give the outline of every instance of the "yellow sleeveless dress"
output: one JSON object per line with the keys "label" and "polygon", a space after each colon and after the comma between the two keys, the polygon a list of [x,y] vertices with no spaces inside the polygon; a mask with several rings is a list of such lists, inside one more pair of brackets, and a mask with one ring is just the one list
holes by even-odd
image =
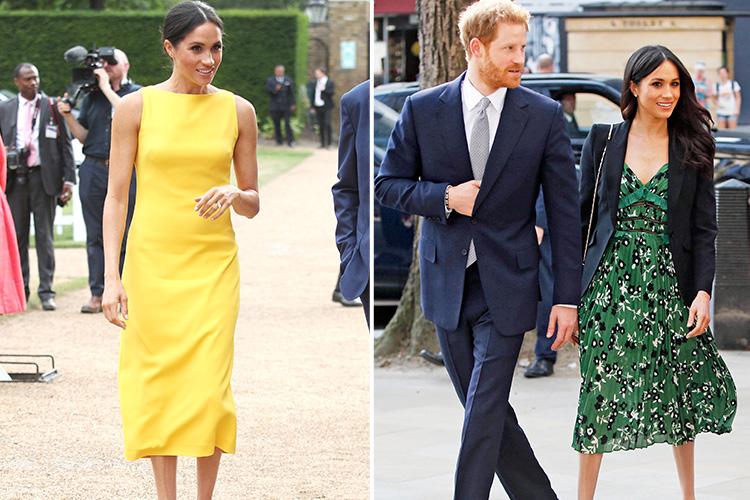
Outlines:
{"label": "yellow sleeveless dress", "polygon": [[195,199],[213,187],[230,183],[230,169],[238,128],[234,94],[226,91],[201,95],[179,94],[150,87],[142,88],[143,106],[136,158],[137,190],[135,211],[130,230],[123,274],[123,284],[128,296],[129,318],[121,336],[119,371],[119,384],[126,459],[132,460],[153,455],[182,456],[210,456],[216,447],[227,453],[234,453],[236,437],[236,412],[230,382],[232,372],[234,331],[239,308],[239,269],[235,237],[228,210],[216,221],[203,219],[194,211]]}

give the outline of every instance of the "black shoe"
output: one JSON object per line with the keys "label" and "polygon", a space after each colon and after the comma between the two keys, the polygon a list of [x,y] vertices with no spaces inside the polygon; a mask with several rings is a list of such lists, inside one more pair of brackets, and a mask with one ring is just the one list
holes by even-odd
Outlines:
{"label": "black shoe", "polygon": [[419,354],[422,358],[429,362],[438,366],[444,366],[444,360],[441,352],[435,353],[425,349],[422,349]]}
{"label": "black shoe", "polygon": [[361,299],[357,298],[353,300],[349,300],[343,297],[343,295],[337,290],[333,292],[332,299],[335,302],[337,302],[347,307],[361,306],[362,304]]}
{"label": "black shoe", "polygon": [[553,367],[554,363],[548,359],[537,359],[532,365],[527,368],[524,374],[525,378],[532,378],[547,377],[553,375],[554,371]]}
{"label": "black shoe", "polygon": [[41,303],[43,310],[48,311],[53,311],[57,309],[56,304],[53,298],[49,297],[50,298],[41,299]]}

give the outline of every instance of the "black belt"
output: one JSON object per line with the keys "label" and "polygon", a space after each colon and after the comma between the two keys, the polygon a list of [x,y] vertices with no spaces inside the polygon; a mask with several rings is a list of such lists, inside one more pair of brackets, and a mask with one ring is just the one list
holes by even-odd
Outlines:
{"label": "black belt", "polygon": [[107,158],[101,158],[90,156],[86,156],[86,160],[88,160],[101,166],[108,168],[109,164],[109,159]]}

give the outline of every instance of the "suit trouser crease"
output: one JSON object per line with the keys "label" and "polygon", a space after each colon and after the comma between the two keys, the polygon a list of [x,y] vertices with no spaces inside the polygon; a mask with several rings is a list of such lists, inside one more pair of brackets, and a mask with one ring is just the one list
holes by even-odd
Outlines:
{"label": "suit trouser crease", "polygon": [[30,218],[32,214],[34,219],[35,241],[39,279],[38,294],[41,300],[54,297],[55,293],[52,288],[55,268],[54,243],[53,233],[56,202],[55,196],[50,196],[45,192],[39,166],[24,176],[16,176],[13,188],[7,197],[14,223],[19,251],[23,278],[26,296],[29,296],[30,271],[29,266],[29,246]]}
{"label": "suit trouser crease", "polygon": [[459,325],[456,331],[437,330],[447,370],[465,410],[462,440],[456,472],[455,499],[483,499],[489,496],[493,474],[497,475],[511,499],[556,499],[549,480],[539,464],[508,400],[513,374],[523,335],[504,336],[494,327],[481,288],[476,264],[468,269]]}
{"label": "suit trouser crease", "polygon": [[[81,166],[79,172],[79,192],[86,231],[86,244],[90,291],[92,296],[102,297],[104,286],[103,218],[103,212],[107,191],[108,169],[86,158]],[[120,274],[124,265],[127,236],[132,218],[135,201],[135,173],[133,172],[129,192],[128,212],[121,246],[120,263]]]}

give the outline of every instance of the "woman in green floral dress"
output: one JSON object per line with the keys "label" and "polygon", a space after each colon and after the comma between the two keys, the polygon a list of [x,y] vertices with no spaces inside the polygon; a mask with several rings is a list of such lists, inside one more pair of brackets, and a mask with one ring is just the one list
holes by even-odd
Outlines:
{"label": "woman in green floral dress", "polygon": [[621,107],[625,121],[615,126],[594,126],[587,140],[582,158],[582,227],[588,249],[584,269],[584,288],[579,317],[579,343],[582,381],[572,447],[580,452],[579,499],[593,499],[603,453],[641,448],[657,443],[672,444],[684,500],[694,499],[694,439],[700,432],[729,433],[737,406],[735,386],[708,330],[710,296],[715,264],[715,204],[712,179],[714,146],[710,133],[710,115],[697,102],[690,74],[672,52],[661,46],[647,46],[633,53],[626,67]]}

